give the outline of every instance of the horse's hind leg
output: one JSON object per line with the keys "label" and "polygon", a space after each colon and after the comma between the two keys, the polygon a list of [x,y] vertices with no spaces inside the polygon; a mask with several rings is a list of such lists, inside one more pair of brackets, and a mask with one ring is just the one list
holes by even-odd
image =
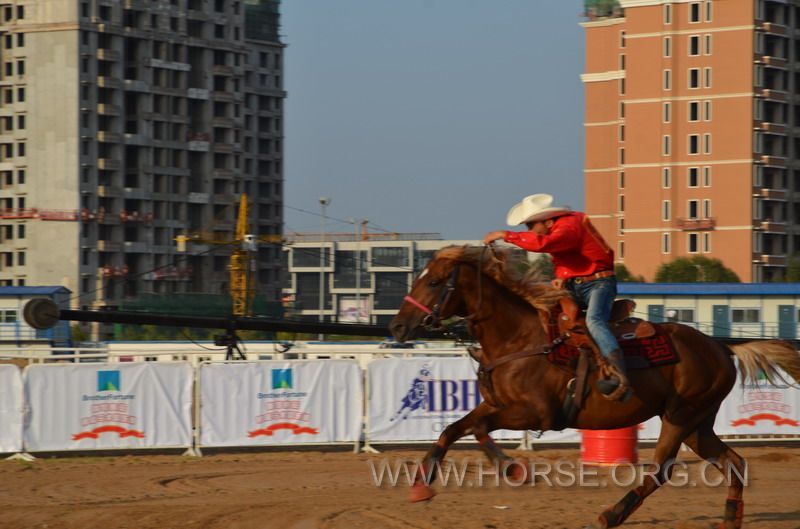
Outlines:
{"label": "horse's hind leg", "polygon": [[616,504],[602,513],[594,524],[589,525],[587,529],[605,529],[619,526],[637,509],[647,497],[670,479],[674,465],[670,464],[675,458],[683,440],[694,428],[693,424],[691,428],[675,425],[669,422],[667,418],[662,418],[662,427],[655,450],[654,458],[655,472],[646,474],[643,480],[642,485],[630,491]]}
{"label": "horse's hind leg", "polygon": [[742,528],[743,510],[743,491],[745,483],[742,478],[746,478],[747,474],[746,461],[720,439],[713,430],[714,414],[684,441],[698,456],[713,464],[722,472],[724,477],[729,480],[728,494],[726,502],[723,521],[719,524],[718,529],[738,529]]}
{"label": "horse's hind leg", "polygon": [[410,501],[415,502],[431,499],[436,493],[428,486],[435,480],[436,471],[451,445],[459,439],[472,433],[475,425],[481,422],[485,416],[495,410],[489,404],[483,402],[461,419],[449,425],[442,433],[439,438],[426,454],[416,476],[410,492]]}

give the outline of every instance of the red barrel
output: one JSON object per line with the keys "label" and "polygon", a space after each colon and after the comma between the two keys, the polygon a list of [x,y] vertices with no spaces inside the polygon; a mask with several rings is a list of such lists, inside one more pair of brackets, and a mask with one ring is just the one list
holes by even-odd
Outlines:
{"label": "red barrel", "polygon": [[581,430],[582,437],[581,450],[581,459],[583,463],[600,465],[631,464],[637,463],[637,433],[638,425],[625,428],[612,430]]}

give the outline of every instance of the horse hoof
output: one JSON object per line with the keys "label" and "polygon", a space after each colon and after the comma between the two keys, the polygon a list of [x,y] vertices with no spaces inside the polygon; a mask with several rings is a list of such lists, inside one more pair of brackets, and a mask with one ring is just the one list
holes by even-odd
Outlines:
{"label": "horse hoof", "polygon": [[409,501],[413,503],[430,500],[436,495],[436,492],[430,487],[421,483],[415,483],[411,488],[409,494]]}
{"label": "horse hoof", "polygon": [[530,463],[527,458],[518,458],[510,462],[506,470],[506,476],[509,482],[513,484],[525,484],[533,482],[533,476],[531,472]]}

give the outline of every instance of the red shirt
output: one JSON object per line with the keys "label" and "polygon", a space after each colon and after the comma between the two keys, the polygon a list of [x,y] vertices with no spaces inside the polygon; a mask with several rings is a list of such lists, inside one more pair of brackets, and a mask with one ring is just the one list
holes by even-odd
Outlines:
{"label": "red shirt", "polygon": [[613,270],[614,254],[583,212],[573,212],[554,219],[554,224],[547,235],[538,235],[532,232],[517,232],[507,231],[504,240],[528,251],[551,254],[556,277],[560,279],[591,275],[600,271]]}

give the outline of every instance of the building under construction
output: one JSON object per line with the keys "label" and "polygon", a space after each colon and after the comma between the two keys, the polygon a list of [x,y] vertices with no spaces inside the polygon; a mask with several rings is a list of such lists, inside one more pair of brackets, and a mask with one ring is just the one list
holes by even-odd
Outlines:
{"label": "building under construction", "polygon": [[[64,285],[76,295],[73,305],[103,305],[148,294],[227,293],[230,246],[193,245],[186,254],[177,254],[174,239],[183,233],[208,232],[229,239],[234,234],[237,198],[243,193],[250,195],[254,235],[280,235],[282,228],[283,162],[283,46],[279,36],[279,1],[184,0],[141,2],[64,0],[60,2],[7,2],[0,6],[0,39],[3,67],[0,122],[0,285]],[[274,300],[279,296],[281,247],[265,244],[257,248],[258,297]]]}

